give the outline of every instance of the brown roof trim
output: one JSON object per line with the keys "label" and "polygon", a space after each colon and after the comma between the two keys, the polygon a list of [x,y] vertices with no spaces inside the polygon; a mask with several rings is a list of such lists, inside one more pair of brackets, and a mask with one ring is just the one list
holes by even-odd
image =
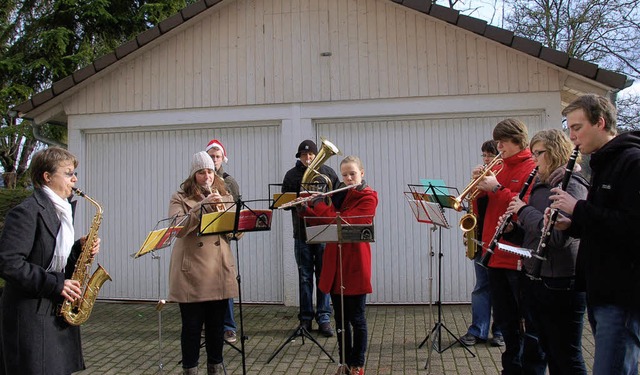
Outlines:
{"label": "brown roof trim", "polygon": [[535,57],[539,56],[542,46],[540,42],[518,36],[514,36],[511,46],[512,47],[522,52],[530,55]]}
{"label": "brown roof trim", "polygon": [[465,15],[459,15],[457,26],[477,34],[483,35],[488,24],[486,21],[476,18]]}
{"label": "brown roof trim", "polygon": [[[390,0],[403,6],[457,26],[515,49],[522,52],[603,84],[620,90],[626,87],[627,77],[622,74],[600,68],[596,65],[582,60],[571,58],[566,53],[545,47],[535,41],[517,36],[511,31],[487,24],[484,20],[460,14],[457,10],[431,3],[425,0]],[[159,23],[156,27],[147,30],[141,33],[133,39],[117,47],[115,51],[98,58],[91,64],[54,83],[51,88],[34,95],[28,100],[12,108],[21,113],[30,111],[92,76],[121,59],[199,14],[224,0],[201,0],[190,5]]]}

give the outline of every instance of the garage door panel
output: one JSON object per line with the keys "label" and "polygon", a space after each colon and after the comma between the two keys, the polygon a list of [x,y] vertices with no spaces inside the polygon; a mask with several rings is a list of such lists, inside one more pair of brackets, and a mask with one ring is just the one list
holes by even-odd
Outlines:
{"label": "garage door panel", "polygon": [[[481,162],[480,144],[492,137],[493,126],[506,117],[501,114],[475,114],[471,116],[452,114],[425,118],[408,118],[341,120],[324,121],[316,123],[318,138],[325,137],[339,147],[345,155],[357,155],[362,159],[365,169],[365,180],[379,193],[379,204],[375,221],[376,229],[376,242],[372,244],[373,257],[372,261],[374,292],[368,300],[373,303],[420,303],[429,302],[429,278],[433,280],[433,298],[437,298],[437,258],[429,256],[429,225],[417,223],[412,214],[404,195],[408,190],[407,183],[417,184],[421,178],[443,179],[447,185],[462,190],[470,180],[470,170]],[[451,227],[434,233],[433,244],[437,253],[440,234],[442,239],[442,302],[469,302],[474,280],[473,264],[466,257],[458,222],[462,214],[446,208],[445,215]],[[516,116],[528,124],[531,134],[541,128],[543,113],[521,113]],[[342,156],[330,158],[326,163],[337,171]],[[431,258],[434,264],[429,267]]]}
{"label": "garage door panel", "polygon": [[[219,138],[228,150],[229,163],[224,167],[239,183],[244,200],[267,198],[267,185],[280,179],[279,163],[273,163],[274,159],[279,158],[280,127],[276,125],[261,125],[231,124],[222,126],[150,131],[96,131],[86,134],[86,160],[80,165],[81,179],[79,185],[104,206],[104,219],[99,232],[104,244],[99,259],[112,276],[113,281],[105,284],[100,294],[100,298],[153,300],[166,297],[168,292],[168,276],[171,247],[158,251],[159,261],[148,255],[135,259],[130,257],[139,247],[158,220],[167,216],[169,199],[188,175],[192,154],[200,151],[211,138]],[[238,241],[239,267],[242,278],[243,300],[249,302],[283,302],[283,279],[280,230],[276,228],[271,231],[248,233]],[[265,144],[274,145],[269,158],[254,157],[256,150],[261,150]],[[94,212],[86,206],[81,212],[78,223],[88,223]],[[268,208],[268,202],[254,202],[252,208]],[[232,241],[232,252],[236,255],[236,243]]]}

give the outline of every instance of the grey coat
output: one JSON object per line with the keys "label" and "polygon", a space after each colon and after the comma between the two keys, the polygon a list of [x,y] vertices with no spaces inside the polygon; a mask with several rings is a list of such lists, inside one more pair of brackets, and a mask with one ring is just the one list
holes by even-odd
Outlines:
{"label": "grey coat", "polygon": [[2,355],[0,373],[13,374],[69,374],[85,368],[82,352],[79,327],[70,326],[56,314],[63,299],[61,295],[65,278],[71,277],[78,256],[81,250],[80,242],[76,241],[68,260],[65,272],[47,272],[46,269],[54,255],[56,236],[61,225],[52,202],[41,189],[35,189],[34,194],[9,212],[5,220],[5,226],[0,239],[0,275],[6,282],[1,301],[0,316]]}
{"label": "grey coat", "polygon": [[[238,293],[235,262],[230,249],[229,241],[226,235],[208,235],[198,236],[197,232],[200,224],[200,210],[202,205],[199,201],[186,197],[182,191],[177,191],[171,198],[169,209],[169,216],[189,214],[183,229],[179,232],[171,254],[169,281],[169,300],[173,302],[187,303],[220,300],[237,297]],[[232,196],[227,194],[225,206],[231,207]]]}
{"label": "grey coat", "polygon": [[[531,191],[528,204],[522,207],[518,213],[518,220],[512,233],[505,234],[504,238],[531,250],[536,250],[540,241],[543,225],[544,211],[550,204],[549,196],[551,195],[550,189],[559,185],[564,175],[564,166],[559,168],[551,174],[549,183],[544,183],[537,180]],[[574,277],[576,269],[576,259],[580,240],[569,236],[568,232],[553,229],[548,245],[550,250],[547,255],[547,260],[542,263],[541,276],[550,278]],[[574,172],[567,187],[567,192],[576,199],[583,199],[587,196],[588,183],[584,177],[578,172]],[[532,258],[524,259],[524,266],[526,270],[530,271],[532,267]]]}

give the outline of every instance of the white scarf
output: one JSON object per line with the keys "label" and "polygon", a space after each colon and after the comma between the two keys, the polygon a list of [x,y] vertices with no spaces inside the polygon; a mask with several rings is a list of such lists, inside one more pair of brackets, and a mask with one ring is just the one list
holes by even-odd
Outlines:
{"label": "white scarf", "polygon": [[52,202],[56,210],[56,213],[61,222],[61,225],[56,237],[56,245],[53,258],[46,271],[60,272],[64,272],[68,257],[74,242],[74,231],[72,215],[72,207],[68,200],[62,198],[54,192],[48,187],[44,185],[43,190]]}

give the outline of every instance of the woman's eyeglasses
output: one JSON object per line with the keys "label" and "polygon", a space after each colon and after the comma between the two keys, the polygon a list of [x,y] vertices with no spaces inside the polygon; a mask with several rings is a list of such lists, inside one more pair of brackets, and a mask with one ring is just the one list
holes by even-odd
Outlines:
{"label": "woman's eyeglasses", "polygon": [[78,173],[76,172],[63,172],[63,173],[67,178],[71,178],[75,176],[77,177]]}

